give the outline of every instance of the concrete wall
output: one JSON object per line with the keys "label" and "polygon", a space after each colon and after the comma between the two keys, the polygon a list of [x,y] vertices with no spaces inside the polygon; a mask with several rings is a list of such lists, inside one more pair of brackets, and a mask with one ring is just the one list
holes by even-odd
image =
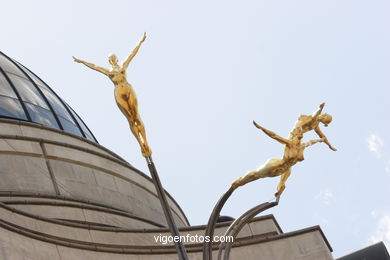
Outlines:
{"label": "concrete wall", "polygon": [[[42,220],[38,221],[33,219],[27,220],[22,218],[18,220],[14,214],[12,224],[7,224],[0,220],[0,257],[5,260],[16,259],[43,260],[61,259],[84,260],[108,259],[112,260],[121,259],[178,259],[173,246],[163,246],[154,242],[153,235],[167,234],[159,231],[129,232],[118,236],[121,232],[102,231],[68,227],[67,231],[58,225],[42,227],[46,225],[53,225]],[[231,252],[231,259],[283,260],[332,260],[330,249],[319,227],[311,228],[290,233],[282,234],[275,232],[260,234],[253,233],[249,228],[239,235]],[[202,259],[202,244],[187,245],[188,254],[190,259]],[[258,219],[250,224],[269,226],[270,223],[263,219]],[[219,226],[219,233],[223,233],[227,226]],[[10,219],[3,209],[1,218]],[[213,258],[216,259],[218,247],[214,247]],[[43,232],[33,232],[32,228],[38,229]],[[191,231],[203,234],[204,230]],[[186,234],[187,230],[181,230],[181,234]],[[57,234],[61,234],[61,239]]]}
{"label": "concrete wall", "polygon": [[[96,144],[79,137],[33,124],[14,120],[0,119],[0,179],[0,195],[7,196],[11,193],[15,196],[28,196],[32,198],[52,196],[51,200],[57,197],[82,201],[125,212],[139,220],[134,227],[142,227],[139,219],[148,220],[143,227],[148,228],[152,222],[157,226],[165,225],[165,219],[153,183],[149,177],[139,171],[110,151]],[[183,212],[172,198],[168,196],[168,201],[178,226],[187,226],[188,222]],[[51,209],[55,212],[56,208],[47,206],[43,214],[50,214]],[[70,218],[73,216],[64,214],[62,218]]]}

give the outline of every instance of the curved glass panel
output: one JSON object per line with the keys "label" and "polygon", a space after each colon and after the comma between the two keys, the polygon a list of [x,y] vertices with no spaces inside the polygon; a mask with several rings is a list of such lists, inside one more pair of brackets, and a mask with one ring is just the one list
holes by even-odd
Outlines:
{"label": "curved glass panel", "polygon": [[0,73],[0,95],[6,96],[14,98],[18,98],[17,97],[14,91],[9,84],[9,83],[1,72]]}
{"label": "curved glass panel", "polygon": [[27,120],[27,118],[22,107],[20,102],[16,99],[3,96],[0,95],[0,116],[15,118],[21,119],[23,120]]}
{"label": "curved glass panel", "polygon": [[70,121],[60,116],[58,116],[58,118],[62,126],[64,131],[72,133],[79,136],[82,136],[82,134],[80,130],[77,125]]}
{"label": "curved glass panel", "polygon": [[36,88],[31,82],[26,79],[20,77],[13,74],[8,73],[7,75],[10,79],[13,84],[21,97],[23,101],[27,101],[28,102],[42,107],[46,109],[49,109],[46,103],[41,95]]}
{"label": "curved glass panel", "polygon": [[0,55],[0,65],[3,70],[7,72],[13,73],[17,75],[22,76],[23,74],[15,65],[4,56],[2,55]]}
{"label": "curved glass panel", "polygon": [[27,68],[0,52],[0,117],[13,118],[20,120],[26,120],[53,128],[60,129],[66,132],[79,136],[84,137],[94,142],[97,142],[93,135],[78,115],[45,83],[37,76]]}
{"label": "curved glass panel", "polygon": [[71,116],[60,101],[51,91],[44,89],[42,89],[43,94],[44,94],[52,107],[56,113],[57,114],[65,118],[74,124],[74,122]]}
{"label": "curved glass panel", "polygon": [[52,112],[39,106],[34,105],[29,103],[25,103],[28,112],[30,116],[32,121],[36,123],[42,124],[46,126],[53,127],[58,129],[59,127],[57,122]]}
{"label": "curved glass panel", "polygon": [[55,112],[62,126],[64,131],[70,132],[77,135],[82,136],[82,134],[80,130],[74,121],[74,120],[62,103],[52,90],[41,80],[34,74],[26,68],[21,64],[17,62],[20,67],[36,84],[41,90]]}
{"label": "curved glass panel", "polygon": [[87,138],[95,142],[96,142],[96,140],[93,136],[92,134],[84,123],[69,105],[66,104],[69,109],[73,115],[76,119],[78,123],[83,131],[86,137]]}
{"label": "curved glass panel", "polygon": [[30,71],[21,64],[19,62],[15,61],[25,73],[27,73],[30,78],[36,83],[38,87],[45,88],[43,89],[49,90],[49,89],[45,83],[36,76]]}

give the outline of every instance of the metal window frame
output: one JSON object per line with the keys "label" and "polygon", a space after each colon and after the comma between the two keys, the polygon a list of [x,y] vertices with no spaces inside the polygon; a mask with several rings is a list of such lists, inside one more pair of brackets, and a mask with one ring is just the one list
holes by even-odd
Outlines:
{"label": "metal window frame", "polygon": [[[84,138],[85,138],[89,139],[84,132],[82,128],[79,124],[77,120],[73,114],[70,110],[71,109],[74,113],[77,116],[87,129],[96,143],[98,143],[97,139],[96,138],[93,134],[92,132],[79,115],[63,100],[59,97],[55,91],[53,91],[51,87],[37,75],[29,69],[23,65],[18,62],[17,63],[26,70],[28,71],[38,79],[59,99],[61,103],[74,121],[76,125],[79,129]],[[35,84],[35,81],[30,78],[32,77],[28,77],[32,80]],[[22,70],[24,73],[23,69]]]}
{"label": "metal window frame", "polygon": [[[63,106],[65,110],[70,116],[74,122],[75,125],[79,130],[83,138],[90,139],[89,134],[97,144],[98,143],[97,139],[89,128],[82,119],[65,101],[60,98],[57,94],[49,85],[33,72],[23,65],[8,56],[0,51],[0,55],[12,63],[33,85],[37,89],[38,93],[42,96],[43,101],[47,104],[49,110],[53,115],[57,123],[60,130],[67,132],[64,128],[57,114],[46,96],[43,92],[38,85],[26,71],[30,73],[43,83],[47,88],[59,101]],[[32,122],[32,118],[28,111],[26,106],[15,86],[12,81],[8,76],[6,72],[0,67],[0,73],[4,76],[6,80],[9,84],[19,100],[22,106],[24,112],[26,116],[27,120]],[[77,119],[78,118],[88,131],[88,136],[83,129]]]}
{"label": "metal window frame", "polygon": [[[2,68],[0,66],[0,72],[5,78],[13,90],[20,102],[23,109],[25,113],[27,120],[32,121],[31,118],[30,114],[28,112],[27,108],[22,100],[20,95],[16,88],[13,84],[13,83],[9,78],[8,76]],[[0,50],[0,54],[4,54],[1,52]]]}
{"label": "metal window frame", "polygon": [[27,73],[13,60],[9,57],[3,53],[1,52],[2,55],[6,58],[19,69],[22,74],[25,75],[27,79],[31,82],[38,92],[42,97],[44,101],[47,105],[49,109],[53,114],[56,121],[58,125],[61,130],[64,130],[61,123],[56,114],[53,108],[48,100],[42,91]]}

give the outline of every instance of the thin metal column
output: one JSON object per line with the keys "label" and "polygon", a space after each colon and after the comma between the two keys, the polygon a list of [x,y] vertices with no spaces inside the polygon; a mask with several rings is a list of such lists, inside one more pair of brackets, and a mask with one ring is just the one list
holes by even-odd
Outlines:
{"label": "thin metal column", "polygon": [[180,235],[177,227],[174,221],[168,202],[166,198],[164,188],[163,190],[161,182],[160,180],[155,166],[151,156],[147,157],[145,157],[150,172],[158,194],[164,214],[166,218],[168,226],[172,235],[174,239],[177,237],[179,238],[179,241],[175,243],[176,250],[178,254],[180,260],[187,260],[188,258],[186,250],[183,244],[180,240]]}

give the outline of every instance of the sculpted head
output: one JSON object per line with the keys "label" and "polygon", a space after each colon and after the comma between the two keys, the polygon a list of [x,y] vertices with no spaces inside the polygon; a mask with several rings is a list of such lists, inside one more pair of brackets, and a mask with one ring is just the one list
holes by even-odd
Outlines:
{"label": "sculpted head", "polygon": [[117,65],[118,61],[118,59],[116,55],[115,54],[111,54],[108,59],[109,59],[109,63],[112,65]]}
{"label": "sculpted head", "polygon": [[326,113],[321,113],[318,118],[318,120],[326,126],[328,126],[329,122],[330,124],[332,120],[332,116]]}

